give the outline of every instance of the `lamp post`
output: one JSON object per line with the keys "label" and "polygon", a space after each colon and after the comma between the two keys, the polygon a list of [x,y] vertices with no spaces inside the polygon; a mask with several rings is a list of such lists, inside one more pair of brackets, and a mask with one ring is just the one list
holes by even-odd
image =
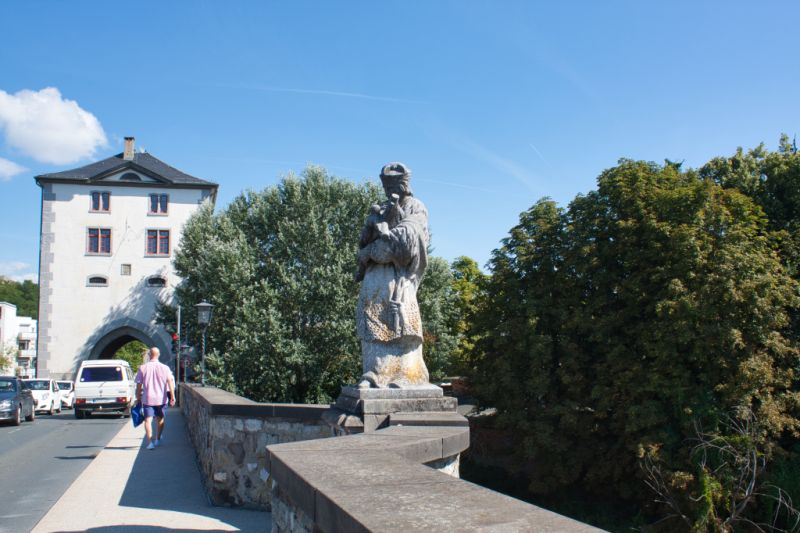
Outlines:
{"label": "lamp post", "polygon": [[181,360],[181,374],[180,374],[183,383],[186,383],[186,375],[187,373],[186,368],[188,365],[187,363],[189,350],[192,348],[190,344],[181,344],[180,351],[183,356]]}
{"label": "lamp post", "polygon": [[198,323],[202,328],[201,360],[201,383],[204,387],[206,378],[205,365],[206,339],[206,334],[207,328],[212,318],[214,305],[209,303],[204,300],[204,301],[196,305],[198,316]]}

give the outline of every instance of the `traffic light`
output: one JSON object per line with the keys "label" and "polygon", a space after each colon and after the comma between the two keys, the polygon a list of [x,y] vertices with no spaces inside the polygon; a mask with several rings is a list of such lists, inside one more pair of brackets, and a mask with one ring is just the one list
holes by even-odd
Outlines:
{"label": "traffic light", "polygon": [[178,333],[172,333],[171,337],[172,341],[172,353],[177,355],[179,353],[180,345],[179,338],[177,334]]}

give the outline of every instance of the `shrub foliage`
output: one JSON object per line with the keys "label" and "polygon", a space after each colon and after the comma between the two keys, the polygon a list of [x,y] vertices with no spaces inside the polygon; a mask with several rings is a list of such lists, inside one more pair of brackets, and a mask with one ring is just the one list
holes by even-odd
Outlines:
{"label": "shrub foliage", "polygon": [[518,435],[518,454],[531,470],[531,489],[539,494],[579,490],[633,503],[658,515],[643,481],[642,460],[656,458],[694,503],[695,522],[705,524],[707,482],[699,476],[688,443],[698,426],[721,431],[730,412],[747,411],[756,415],[767,452],[783,439],[798,438],[798,350],[791,333],[790,316],[798,305],[798,285],[780,254],[776,236],[763,210],[747,192],[669,162],[663,165],[623,159],[599,177],[597,190],[575,198],[565,209],[544,198],[525,212],[490,261],[492,276],[482,284],[484,290],[472,329],[474,382],[484,402],[499,409],[501,423]]}

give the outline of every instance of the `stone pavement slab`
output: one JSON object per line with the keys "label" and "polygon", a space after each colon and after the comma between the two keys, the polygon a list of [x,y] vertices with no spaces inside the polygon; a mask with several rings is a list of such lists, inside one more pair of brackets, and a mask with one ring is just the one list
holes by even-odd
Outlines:
{"label": "stone pavement slab", "polygon": [[169,409],[163,444],[154,450],[146,450],[143,425],[135,428],[128,422],[67,490],[33,530],[37,533],[70,532],[86,531],[94,533],[146,533],[188,531],[228,531],[267,532],[271,530],[270,513],[212,506],[207,499],[193,449],[187,435],[183,417],[178,409]]}

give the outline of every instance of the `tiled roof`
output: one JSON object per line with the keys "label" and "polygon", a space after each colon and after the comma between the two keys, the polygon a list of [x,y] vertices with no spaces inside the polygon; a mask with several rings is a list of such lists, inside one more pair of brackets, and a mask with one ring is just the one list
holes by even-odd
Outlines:
{"label": "tiled roof", "polygon": [[138,170],[172,184],[217,186],[217,184],[187,174],[167,164],[146,152],[134,153],[133,160],[125,160],[122,153],[88,165],[74,169],[65,171],[40,175],[35,177],[51,180],[82,180],[89,181],[101,177],[129,168],[133,170]]}

